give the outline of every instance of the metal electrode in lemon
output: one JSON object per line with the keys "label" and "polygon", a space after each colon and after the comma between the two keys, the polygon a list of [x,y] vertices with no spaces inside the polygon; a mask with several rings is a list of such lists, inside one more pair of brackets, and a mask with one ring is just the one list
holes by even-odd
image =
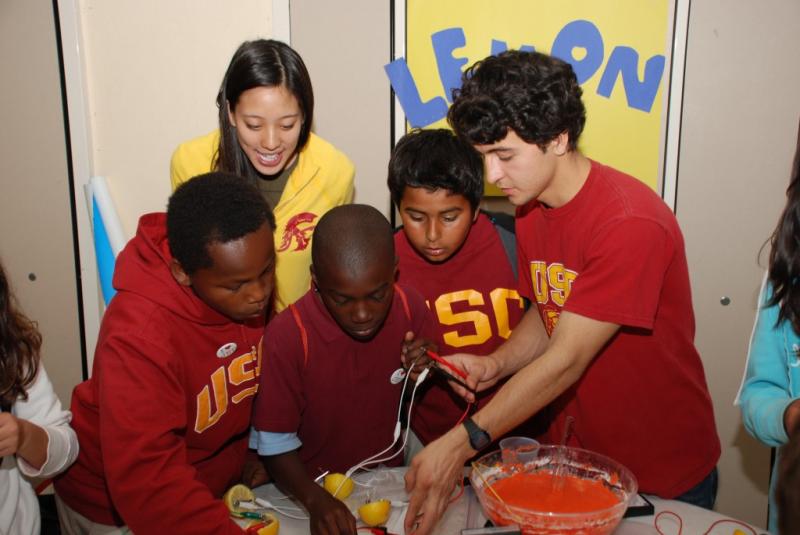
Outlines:
{"label": "metal electrode in lemon", "polygon": [[240,503],[244,502],[255,503],[255,496],[252,490],[248,487],[242,484],[236,484],[227,490],[223,496],[223,501],[229,511],[235,513],[244,511],[248,509],[239,507]]}

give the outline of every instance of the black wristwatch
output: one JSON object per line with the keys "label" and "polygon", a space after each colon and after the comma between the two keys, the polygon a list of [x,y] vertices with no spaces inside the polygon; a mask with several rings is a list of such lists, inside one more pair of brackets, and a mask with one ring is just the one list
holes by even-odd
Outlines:
{"label": "black wristwatch", "polygon": [[468,417],[462,422],[467,431],[470,445],[475,451],[480,451],[488,446],[492,440],[488,432],[487,432],[476,424],[472,419]]}

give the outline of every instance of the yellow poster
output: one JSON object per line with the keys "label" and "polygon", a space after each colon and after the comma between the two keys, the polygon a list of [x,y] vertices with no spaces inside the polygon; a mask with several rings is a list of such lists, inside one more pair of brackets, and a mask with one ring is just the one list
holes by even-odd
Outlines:
{"label": "yellow poster", "polygon": [[530,49],[554,55],[572,64],[582,88],[588,121],[578,147],[585,155],[633,175],[661,193],[666,137],[666,119],[675,8],[673,0],[452,0],[405,0],[403,54],[385,67],[408,127],[446,127],[445,115],[452,99],[452,90],[460,86],[460,76],[464,69],[482,58],[510,49]]}

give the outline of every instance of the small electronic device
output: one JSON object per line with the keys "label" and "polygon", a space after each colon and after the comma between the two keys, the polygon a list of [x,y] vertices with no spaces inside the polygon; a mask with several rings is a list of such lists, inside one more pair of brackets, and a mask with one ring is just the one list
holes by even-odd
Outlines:
{"label": "small electronic device", "polygon": [[653,505],[646,497],[641,494],[637,494],[631,501],[623,517],[623,518],[643,516],[651,516],[655,514],[655,509]]}
{"label": "small electronic device", "polygon": [[461,529],[461,535],[521,535],[521,528],[515,524],[510,526],[497,526],[476,528]]}

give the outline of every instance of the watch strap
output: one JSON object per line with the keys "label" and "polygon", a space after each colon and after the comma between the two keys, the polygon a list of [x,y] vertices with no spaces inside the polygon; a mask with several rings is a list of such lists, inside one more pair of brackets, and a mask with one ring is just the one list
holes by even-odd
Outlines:
{"label": "watch strap", "polygon": [[462,422],[468,434],[470,446],[476,451],[480,451],[486,447],[492,442],[489,433],[476,424],[472,418],[468,417]]}

